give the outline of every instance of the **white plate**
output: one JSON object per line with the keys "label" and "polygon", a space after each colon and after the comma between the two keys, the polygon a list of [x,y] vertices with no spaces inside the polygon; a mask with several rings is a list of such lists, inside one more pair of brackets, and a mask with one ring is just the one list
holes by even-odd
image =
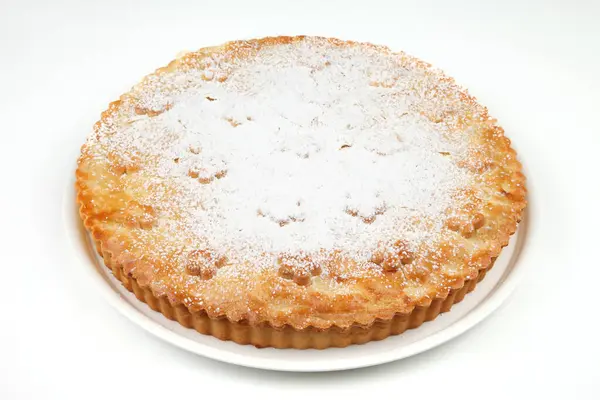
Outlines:
{"label": "white plate", "polygon": [[376,342],[342,348],[333,348],[324,350],[258,349],[250,345],[240,345],[200,334],[166,318],[161,314],[152,310],[127,290],[120,283],[104,265],[98,256],[77,214],[73,185],[70,184],[64,200],[65,227],[75,261],[89,275],[91,283],[97,287],[111,304],[125,316],[149,332],[170,343],[194,353],[221,361],[244,366],[272,370],[313,372],[352,369],[385,363],[411,356],[439,345],[461,334],[481,321],[499,306],[513,290],[523,268],[516,262],[523,247],[531,222],[528,216],[523,219],[518,230],[495,263],[494,267],[472,293],[448,312],[416,329]]}

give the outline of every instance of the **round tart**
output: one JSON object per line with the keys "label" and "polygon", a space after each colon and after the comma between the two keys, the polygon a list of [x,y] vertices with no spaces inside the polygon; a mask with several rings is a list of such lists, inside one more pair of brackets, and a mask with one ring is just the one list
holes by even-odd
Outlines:
{"label": "round tart", "polygon": [[480,281],[516,229],[526,204],[525,178],[509,141],[484,108],[451,79],[417,59],[381,46],[325,38],[300,36],[238,41],[185,54],[147,77],[107,108],[82,150],[77,169],[77,197],[82,218],[107,266],[140,300],[183,325],[218,338],[261,347],[296,348],[339,347],[381,339],[414,328],[448,310]]}

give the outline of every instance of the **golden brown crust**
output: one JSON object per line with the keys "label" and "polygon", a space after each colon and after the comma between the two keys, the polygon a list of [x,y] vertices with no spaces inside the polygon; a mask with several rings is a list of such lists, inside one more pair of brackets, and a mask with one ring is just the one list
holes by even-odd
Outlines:
{"label": "golden brown crust", "polygon": [[374,321],[368,325],[355,324],[345,328],[334,327],[323,329],[309,327],[299,330],[287,325],[275,327],[267,323],[259,324],[251,324],[243,320],[234,322],[224,318],[211,318],[204,312],[191,312],[182,305],[173,305],[166,296],[156,297],[150,289],[140,286],[136,280],[123,272],[123,267],[116,263],[111,263],[111,254],[101,250],[101,243],[97,242],[98,253],[104,257],[106,265],[128,290],[135,294],[136,298],[145,303],[153,310],[161,313],[167,318],[178,322],[187,328],[194,329],[200,333],[213,336],[221,340],[230,340],[240,344],[250,344],[259,348],[273,347],[283,349],[287,348],[302,349],[324,349],[332,347],[346,347],[353,344],[362,344],[372,341],[382,340],[390,336],[398,335],[409,329],[418,328],[422,323],[433,320],[439,315],[450,310],[453,305],[462,301],[466,295],[471,292],[493,266],[494,259],[487,268],[479,271],[477,277],[467,280],[461,288],[451,290],[445,298],[436,298],[430,305],[416,307],[410,314],[395,314],[391,319]]}
{"label": "golden brown crust", "polygon": [[[444,241],[427,254],[409,254],[401,245],[394,254],[385,251],[373,260],[386,272],[347,278],[354,262],[335,254],[330,256],[329,275],[321,278],[314,270],[307,272],[283,268],[244,277],[257,283],[242,301],[222,297],[233,294],[225,289],[236,284],[235,280],[222,278],[217,272],[225,263],[223,254],[163,254],[159,257],[139,249],[144,237],[151,234],[162,240],[168,240],[157,226],[160,212],[139,199],[144,195],[133,191],[135,179],[142,179],[145,159],[124,159],[115,153],[104,158],[97,155],[92,147],[84,144],[77,168],[77,199],[85,226],[97,243],[106,263],[126,286],[154,308],[160,303],[161,311],[170,318],[175,314],[182,325],[190,326],[189,315],[193,315],[197,330],[225,339],[262,346],[287,347],[315,347],[338,346],[383,338],[417,324],[422,314],[434,319],[440,306],[444,312],[453,303],[452,296],[462,296],[475,285],[476,278],[484,275],[516,229],[526,203],[525,179],[515,153],[503,131],[479,104],[452,80],[420,61],[401,53],[397,53],[405,65],[422,70],[425,78],[438,84],[437,97],[460,98],[459,104],[442,111],[418,105],[420,112],[433,122],[451,125],[452,129],[473,132],[469,138],[476,143],[465,158],[456,160],[457,165],[478,176],[477,196],[471,188],[465,188],[461,204],[447,212]],[[232,42],[186,54],[150,75],[119,100],[110,104],[95,127],[95,136],[104,135],[126,110],[134,109],[137,115],[156,116],[173,106],[167,103],[157,108],[140,103],[137,94],[156,77],[179,70],[204,70],[205,79],[225,80],[228,76],[208,71],[203,63],[207,56],[218,54],[227,60],[248,57],[263,48],[308,40],[301,36],[267,38],[255,40]],[[250,326],[273,330],[266,334],[272,341],[244,338],[237,326]],[[321,38],[309,38],[336,46],[365,46],[382,52],[391,53],[386,47]],[[184,285],[179,278],[181,265],[185,265],[189,275],[194,276],[193,287],[201,295],[192,295],[189,280]],[[302,332],[338,332],[326,340],[308,339]],[[227,320],[230,328],[205,328],[206,324],[220,326]],[[285,339],[287,331],[292,330],[299,339]],[[339,284],[340,291],[331,290],[331,282]],[[171,187],[162,189],[165,195],[173,195]],[[219,179],[220,170],[206,180]],[[195,262],[193,257],[202,257],[206,261]],[[213,329],[228,329],[229,335]],[[387,82],[372,82],[378,86],[385,86]],[[360,332],[348,336],[348,329]],[[375,326],[370,334],[363,333]],[[275,285],[279,291],[273,296]]]}

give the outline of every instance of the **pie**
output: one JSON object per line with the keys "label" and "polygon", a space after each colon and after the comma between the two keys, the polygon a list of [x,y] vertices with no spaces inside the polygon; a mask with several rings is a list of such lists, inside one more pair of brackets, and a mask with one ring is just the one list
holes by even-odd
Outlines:
{"label": "pie", "polygon": [[402,333],[449,310],[481,281],[516,229],[526,206],[525,178],[509,139],[483,106],[443,73],[412,57],[381,46],[327,38],[298,36],[236,41],[184,54],[145,78],[106,109],[82,149],[76,174],[77,199],[82,219],[107,267],[139,300],[181,324],[217,338],[260,347],[324,349],[359,344]]}

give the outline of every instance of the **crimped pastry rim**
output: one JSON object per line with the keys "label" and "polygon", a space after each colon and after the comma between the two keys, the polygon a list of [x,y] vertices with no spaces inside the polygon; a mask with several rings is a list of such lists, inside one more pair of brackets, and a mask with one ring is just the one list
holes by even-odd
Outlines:
{"label": "crimped pastry rim", "polygon": [[141,287],[135,278],[124,273],[121,265],[110,261],[110,255],[101,249],[102,243],[94,240],[95,250],[103,261],[104,265],[126,290],[134,294],[136,299],[144,303],[152,310],[160,313],[169,320],[175,321],[187,328],[223,341],[231,341],[243,345],[251,345],[257,348],[298,349],[312,349],[323,350],[329,348],[343,348],[348,346],[383,340],[391,336],[399,335],[410,329],[416,329],[426,322],[434,320],[442,313],[449,312],[454,305],[460,303],[485,277],[494,265],[495,258],[488,267],[479,271],[476,277],[466,280],[464,285],[456,289],[451,289],[445,298],[435,298],[428,307],[417,306],[411,313],[394,315],[390,320],[377,320],[367,326],[355,324],[346,328],[332,327],[323,329],[312,327],[297,329],[292,326],[274,327],[267,322],[257,325],[250,325],[242,321],[231,321],[225,317],[213,318],[202,312],[190,312],[183,304],[173,305],[166,296],[158,297],[147,287]]}
{"label": "crimped pastry rim", "polygon": [[[344,347],[354,344],[363,344],[369,341],[382,340],[388,337],[401,334],[407,330],[418,328],[422,323],[434,320],[442,313],[450,311],[453,305],[462,301],[464,297],[475,289],[478,283],[482,281],[494,265],[496,258],[486,267],[479,270],[477,276],[466,280],[462,286],[448,290],[447,296],[433,298],[428,306],[415,306],[411,312],[406,314],[396,314],[390,319],[377,318],[369,325],[354,324],[349,327],[332,326],[327,328],[310,327],[298,329],[291,325],[273,326],[268,321],[255,326],[259,330],[267,331],[272,330],[281,331],[287,329],[298,333],[314,331],[330,333],[326,339],[329,345],[321,347],[306,346],[304,340],[290,336],[288,345],[282,345],[280,340],[265,340],[259,335],[249,336],[232,334],[240,325],[240,321],[232,321],[226,317],[212,318],[205,313],[186,311],[191,315],[211,321],[218,321],[227,324],[229,333],[225,336],[217,336],[208,331],[203,331],[195,327],[186,326],[178,316],[178,306],[180,311],[184,304],[173,304],[167,296],[156,296],[148,286],[141,286],[133,276],[125,274],[121,265],[111,262],[109,253],[102,250],[102,241],[95,239],[88,226],[84,222],[84,226],[95,246],[94,250],[103,261],[104,266],[109,269],[115,278],[130,292],[135,294],[137,299],[145,303],[153,310],[161,313],[167,318],[178,322],[185,327],[195,329],[200,333],[213,336],[221,340],[230,340],[240,344],[251,344],[259,348],[269,347],[302,349],[311,348],[324,349],[330,347]],[[420,315],[425,315],[434,312],[420,321],[412,327],[409,322],[407,327],[397,332],[392,332],[382,337],[358,343],[354,341],[348,342],[348,335],[340,335],[340,332],[346,332],[353,328],[359,328],[367,332],[376,324],[385,329],[393,324],[393,320],[399,318],[405,318],[409,320],[416,315],[414,310],[418,310]],[[152,306],[152,300],[161,305],[160,310]],[[79,208],[78,213],[84,221],[86,221]],[[448,305],[447,299],[451,299]],[[266,337],[272,337],[268,333]],[[257,341],[257,337],[263,340]],[[303,343],[298,345],[297,341]]]}
{"label": "crimped pastry rim", "polygon": [[[107,252],[101,249],[107,245],[106,240],[101,239],[102,233],[94,229],[94,226],[88,225],[86,216],[83,213],[80,206],[79,214],[87,231],[90,235],[95,244],[97,253],[102,257],[107,268],[111,270],[115,276],[123,283],[120,277],[115,274],[116,269],[122,270],[122,265],[120,265],[107,261]],[[461,285],[454,287],[430,300],[428,305],[414,305],[410,313],[402,314],[408,318],[417,307],[424,308],[428,308],[434,302],[438,300],[444,300],[450,295],[452,291],[457,291],[462,289],[470,282],[476,281],[475,284],[482,280],[486,273],[493,265],[493,263],[497,257],[494,257],[492,262],[479,269],[477,275],[472,278],[465,279]],[[287,323],[282,326],[288,326],[297,331],[301,331],[308,328],[324,330],[334,328],[341,329],[345,329],[348,327],[343,327],[333,324],[324,328],[322,327],[310,326],[306,328],[297,328]],[[140,285],[132,274],[120,274],[131,280],[135,280],[140,289],[148,290],[155,299],[159,299],[163,296],[156,296],[152,291],[149,285]],[[360,325],[365,328],[379,321],[389,321],[391,318],[383,316],[374,316],[370,325]],[[166,297],[171,307],[184,306],[182,303],[173,303],[170,298]],[[231,320],[226,316],[222,316],[232,324],[239,323],[239,321]],[[77,203],[81,204],[78,191],[77,199]],[[260,322],[269,324],[269,320]],[[280,327],[270,325],[276,329]],[[400,314],[395,313],[393,318]],[[509,243],[508,242],[502,246],[504,247]],[[469,292],[475,288],[474,286]],[[356,325],[355,322],[352,326]]]}

